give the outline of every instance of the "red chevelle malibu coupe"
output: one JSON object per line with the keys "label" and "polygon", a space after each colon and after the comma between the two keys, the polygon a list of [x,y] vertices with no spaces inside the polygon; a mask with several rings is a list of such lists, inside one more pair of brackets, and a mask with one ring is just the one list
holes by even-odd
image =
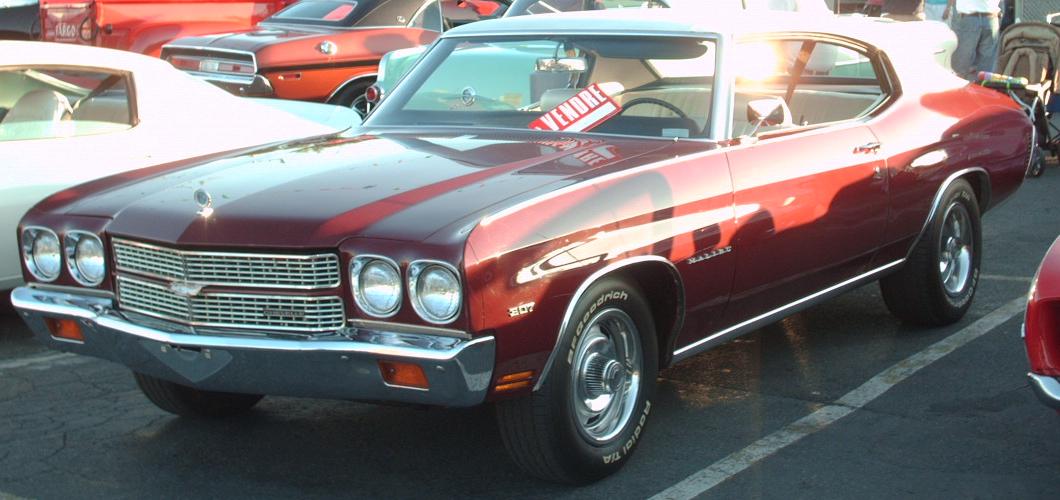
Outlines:
{"label": "red chevelle malibu coupe", "polygon": [[1036,275],[1029,297],[1024,326],[1024,339],[1031,370],[1028,374],[1034,392],[1045,405],[1060,411],[1060,238],[1058,238],[1046,254]]}
{"label": "red chevelle malibu coupe", "polygon": [[[921,37],[934,23],[897,24],[783,15],[628,9],[483,21],[452,30],[430,49],[357,131],[261,148],[213,161],[172,163],[79,185],[48,198],[28,213],[19,227],[26,285],[11,300],[41,340],[56,349],[96,356],[128,365],[146,396],[164,410],[184,415],[222,415],[248,410],[266,394],[463,406],[493,401],[505,444],[520,467],[542,478],[581,483],[608,475],[627,462],[651,418],[656,374],[663,368],[855,287],[879,280],[888,309],[907,322],[929,325],[954,323],[967,311],[977,288],[982,246],[980,216],[1018,190],[1030,159],[1032,125],[1008,96],[962,81],[933,60],[933,50],[890,44]],[[81,265],[106,266],[102,278],[90,283],[75,279]],[[58,276],[37,271],[62,267]]]}

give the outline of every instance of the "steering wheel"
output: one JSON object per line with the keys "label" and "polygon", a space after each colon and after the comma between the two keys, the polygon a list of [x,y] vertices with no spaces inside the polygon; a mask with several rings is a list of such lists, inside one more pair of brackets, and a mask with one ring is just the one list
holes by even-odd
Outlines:
{"label": "steering wheel", "polygon": [[667,109],[683,119],[694,121],[682,110],[671,103],[657,98],[647,97],[643,97],[639,98],[636,98],[627,103],[624,104],[622,109],[619,113],[620,116],[631,108],[638,105],[645,104],[653,104]]}

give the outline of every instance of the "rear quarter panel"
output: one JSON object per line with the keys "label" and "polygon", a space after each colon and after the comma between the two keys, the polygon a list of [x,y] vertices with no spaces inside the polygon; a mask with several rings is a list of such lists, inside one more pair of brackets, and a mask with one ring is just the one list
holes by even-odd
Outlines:
{"label": "rear quarter panel", "polygon": [[948,177],[965,169],[983,169],[989,174],[987,179],[973,175],[968,177],[980,196],[980,210],[985,211],[1007,198],[1021,185],[1027,166],[1032,126],[1026,116],[1009,97],[996,91],[969,84],[963,87],[926,93],[904,95],[889,109],[869,124],[881,144],[881,154],[885,155],[890,182],[891,210],[888,218],[885,247],[876,261],[888,262],[905,257],[925,223],[937,192]]}

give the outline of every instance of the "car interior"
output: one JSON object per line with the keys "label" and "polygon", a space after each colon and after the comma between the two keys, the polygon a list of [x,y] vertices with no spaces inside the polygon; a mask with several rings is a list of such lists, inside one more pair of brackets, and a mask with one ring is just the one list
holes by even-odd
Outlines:
{"label": "car interior", "polygon": [[41,68],[36,69],[23,68],[0,70],[0,140],[24,140],[96,134],[129,128],[133,122],[126,83],[127,75],[63,69]]}

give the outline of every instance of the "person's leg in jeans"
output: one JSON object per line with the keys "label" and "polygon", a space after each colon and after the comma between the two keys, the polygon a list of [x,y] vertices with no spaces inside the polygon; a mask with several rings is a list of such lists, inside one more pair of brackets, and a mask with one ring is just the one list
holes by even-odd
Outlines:
{"label": "person's leg in jeans", "polygon": [[957,37],[957,46],[951,57],[951,67],[957,75],[970,80],[974,78],[976,73],[975,66],[979,39],[978,18],[974,16],[967,16],[956,14],[952,22],[952,27]]}
{"label": "person's leg in jeans", "polygon": [[999,38],[999,19],[996,17],[980,18],[980,33],[975,67],[977,71],[994,71],[997,59],[998,44]]}

